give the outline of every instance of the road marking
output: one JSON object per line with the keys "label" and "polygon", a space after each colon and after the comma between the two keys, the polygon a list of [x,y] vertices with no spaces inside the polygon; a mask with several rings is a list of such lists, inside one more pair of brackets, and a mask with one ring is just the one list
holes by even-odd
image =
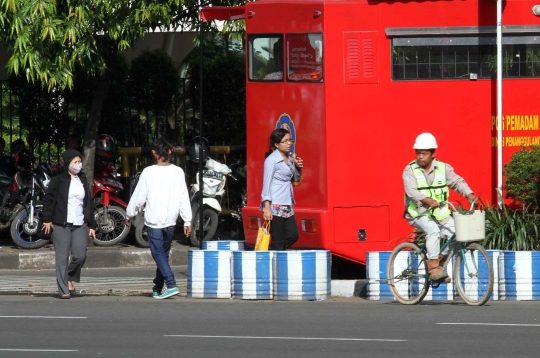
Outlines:
{"label": "road marking", "polygon": [[493,326],[514,326],[533,327],[540,327],[540,324],[512,324],[494,323],[437,323],[435,324],[444,325],[474,325]]}
{"label": "road marking", "polygon": [[77,352],[80,350],[60,350],[42,349],[0,349],[0,351],[9,351],[28,352]]}
{"label": "road marking", "polygon": [[0,318],[29,318],[48,319],[87,319],[87,317],[77,317],[57,316],[0,316]]}
{"label": "road marking", "polygon": [[221,336],[199,335],[163,335],[166,337],[172,337],[195,338],[216,338],[239,339],[263,339],[286,340],[318,340],[341,341],[369,341],[392,342],[405,342],[408,340],[390,339],[379,339],[345,338],[326,338],[304,337],[277,337],[255,336]]}

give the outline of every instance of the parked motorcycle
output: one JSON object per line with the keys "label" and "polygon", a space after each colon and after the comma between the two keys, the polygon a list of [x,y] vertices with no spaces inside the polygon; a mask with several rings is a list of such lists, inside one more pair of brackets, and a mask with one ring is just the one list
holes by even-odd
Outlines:
{"label": "parked motorcycle", "polygon": [[237,181],[233,185],[229,185],[229,197],[233,198],[231,200],[234,211],[231,215],[234,220],[231,222],[231,236],[233,240],[245,240],[242,213],[242,208],[247,205],[247,188],[246,184],[247,182],[246,177],[247,171],[247,167],[242,160],[230,165],[232,172],[236,174]]}
{"label": "parked motorcycle", "polygon": [[[4,208],[4,198],[9,197],[12,189],[13,179],[2,172],[0,172],[0,203],[2,203],[2,208]],[[11,223],[11,221],[9,217],[8,220],[4,222],[0,220],[0,230],[2,231],[10,227]],[[0,216],[1,214],[1,208],[0,210]]]}
{"label": "parked motorcycle", "polygon": [[112,246],[124,240],[129,232],[129,227],[125,226],[126,211],[127,205],[118,195],[121,190],[123,190],[123,185],[116,179],[117,175],[116,169],[112,163],[102,163],[102,173],[95,173],[94,184],[92,190],[94,213],[94,218],[97,224],[96,237],[93,243],[98,246]]}
{"label": "parked motorcycle", "polygon": [[119,198],[118,194],[124,189],[122,184],[116,179],[118,176],[117,171],[113,163],[113,159],[115,151],[114,141],[112,137],[106,134],[98,135],[96,146],[96,162],[94,174],[94,184],[92,190],[94,213],[94,217],[97,224],[96,237],[94,241],[95,245],[100,246],[112,246],[124,240],[129,232],[129,227],[125,225],[126,212],[127,204]]}
{"label": "parked motorcycle", "polygon": [[200,229],[200,221],[199,216],[202,212],[203,220],[203,225],[202,229],[203,235],[203,241],[208,241],[213,238],[218,226],[218,214],[222,211],[221,204],[221,200],[225,192],[226,176],[236,180],[236,178],[230,174],[231,170],[228,166],[210,158],[207,158],[203,172],[203,188],[202,192],[203,198],[203,205],[202,210],[199,206],[200,191],[199,172],[197,172],[191,188],[192,221],[193,229],[190,236],[191,245],[199,246]]}
{"label": "parked motorcycle", "polygon": [[42,200],[53,174],[50,164],[46,163],[42,163],[36,166],[33,162],[31,154],[24,152],[19,152],[16,157],[17,165],[17,172],[14,177],[11,191],[4,197],[2,208],[0,211],[0,219],[5,227],[7,222],[11,222],[10,231],[13,242],[18,246],[24,249],[36,249],[44,246],[50,242],[50,239],[42,239],[37,236],[38,228],[38,221],[42,214],[43,203]]}
{"label": "parked motorcycle", "polygon": [[[132,224],[135,229],[135,238],[137,243],[140,247],[149,248],[148,235],[148,228],[144,222],[144,206],[132,220]],[[141,172],[138,172],[131,181],[131,195],[134,191],[140,177]]]}

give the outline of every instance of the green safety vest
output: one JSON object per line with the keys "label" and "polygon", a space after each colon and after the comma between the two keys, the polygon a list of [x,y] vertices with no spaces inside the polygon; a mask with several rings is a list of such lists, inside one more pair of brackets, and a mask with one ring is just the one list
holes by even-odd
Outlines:
{"label": "green safety vest", "polygon": [[[446,181],[446,164],[440,161],[439,160],[434,172],[434,179],[431,185],[428,184],[423,169],[414,167],[415,161],[410,163],[417,185],[417,189],[424,195],[440,202],[448,200],[449,190]],[[410,201],[407,210],[408,214],[413,218],[424,215],[432,215],[435,219],[439,221],[451,216],[451,212],[447,204],[441,207],[429,210],[421,214],[418,212],[418,208],[415,202]]]}

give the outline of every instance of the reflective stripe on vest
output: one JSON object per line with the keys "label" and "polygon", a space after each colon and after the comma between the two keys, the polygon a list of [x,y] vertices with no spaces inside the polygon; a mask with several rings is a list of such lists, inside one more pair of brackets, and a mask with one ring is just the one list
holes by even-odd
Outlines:
{"label": "reflective stripe on vest", "polygon": [[[434,173],[434,179],[431,185],[428,184],[424,171],[420,168],[415,168],[416,161],[410,162],[410,164],[417,183],[417,188],[422,194],[439,202],[447,201],[448,199],[449,190],[446,181],[446,164],[438,160]],[[407,210],[408,214],[413,218],[424,215],[431,215],[438,221],[442,220],[450,216],[451,212],[447,204],[441,207],[432,210],[432,209],[420,214],[418,211],[418,207],[414,201],[410,201]]]}

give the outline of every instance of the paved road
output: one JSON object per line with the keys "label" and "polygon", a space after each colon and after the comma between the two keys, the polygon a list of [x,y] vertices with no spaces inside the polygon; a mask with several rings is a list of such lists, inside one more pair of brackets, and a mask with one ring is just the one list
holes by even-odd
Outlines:
{"label": "paved road", "polygon": [[538,357],[540,330],[540,302],[493,302],[483,307],[470,307],[456,303],[433,303],[411,307],[388,302],[372,302],[359,299],[332,299],[320,302],[251,302],[236,300],[200,300],[177,298],[160,301],[147,297],[88,296],[66,300],[43,296],[0,296],[0,357],[7,357],[191,357],[280,357],[308,358],[329,357],[468,357]]}

